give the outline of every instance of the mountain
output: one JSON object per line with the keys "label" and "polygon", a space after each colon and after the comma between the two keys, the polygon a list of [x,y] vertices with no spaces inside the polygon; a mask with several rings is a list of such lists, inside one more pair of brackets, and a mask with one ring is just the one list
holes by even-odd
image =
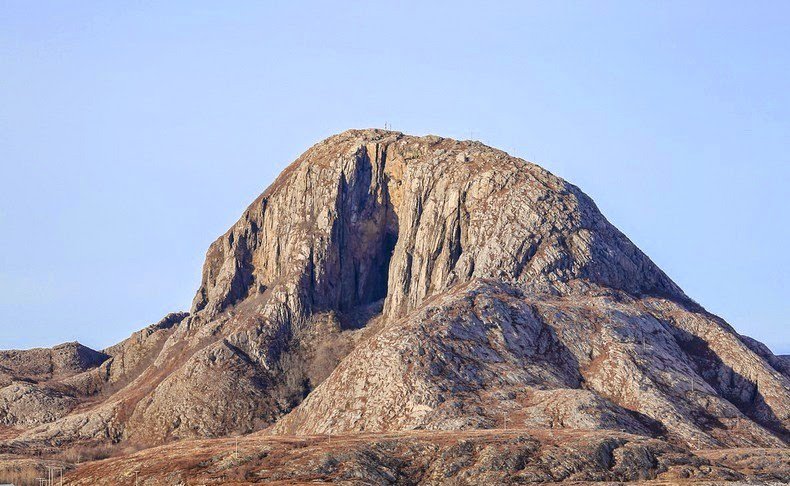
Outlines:
{"label": "mountain", "polygon": [[[185,472],[212,480],[245,471],[238,481],[303,481],[308,473],[318,478],[370,482],[473,482],[519,480],[630,480],[685,477],[721,481],[766,477],[784,479],[790,441],[790,364],[697,304],[606,218],[582,191],[538,166],[476,142],[375,130],[351,130],[319,142],[296,160],[207,251],[201,283],[189,312],[172,314],[101,353],[79,346],[0,353],[0,451],[11,457],[54,454],[111,444],[124,456],[76,468],[69,478],[89,484],[147,468],[151,484],[183,481]],[[240,434],[246,452],[262,447],[268,452],[241,460],[224,437]],[[307,447],[300,459],[284,459]],[[224,468],[205,465],[230,460]],[[160,446],[130,455],[125,451]]]}

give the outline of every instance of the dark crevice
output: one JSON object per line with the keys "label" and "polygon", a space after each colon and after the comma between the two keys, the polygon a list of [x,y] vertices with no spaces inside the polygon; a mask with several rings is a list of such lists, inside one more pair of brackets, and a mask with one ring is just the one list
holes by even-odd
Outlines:
{"label": "dark crevice", "polygon": [[315,286],[311,296],[316,311],[333,310],[347,314],[384,299],[388,293],[389,268],[398,237],[398,221],[387,189],[387,177],[384,172],[386,151],[379,146],[374,154],[363,147],[357,153],[355,163],[341,174],[336,205],[337,217],[332,228],[330,256],[319,276],[317,267],[310,277]]}
{"label": "dark crevice", "polygon": [[382,240],[382,247],[381,251],[377,256],[370,273],[371,281],[371,286],[367,296],[360,302],[362,305],[378,301],[386,297],[388,292],[388,283],[390,262],[397,242],[397,234],[392,234],[386,233]]}

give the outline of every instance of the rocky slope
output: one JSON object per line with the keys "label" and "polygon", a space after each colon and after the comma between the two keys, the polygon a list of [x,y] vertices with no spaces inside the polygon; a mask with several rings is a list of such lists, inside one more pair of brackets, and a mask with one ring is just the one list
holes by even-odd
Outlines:
{"label": "rocky slope", "polygon": [[63,344],[50,349],[41,348],[25,350],[0,351],[0,386],[6,386],[14,380],[39,381],[45,381],[72,376],[97,366],[109,357],[103,353],[96,352],[76,342]]}
{"label": "rocky slope", "polygon": [[412,136],[380,130],[347,131],[315,145],[295,161],[208,250],[202,281],[189,313],[174,314],[101,353],[77,351],[75,359],[58,361],[55,350],[0,353],[0,424],[15,428],[0,450],[15,452],[92,443],[159,444],[177,439],[216,437],[262,430],[268,435],[349,434],[418,430],[543,429],[596,430],[599,435],[631,434],[663,446],[689,449],[786,448],[790,437],[790,365],[758,342],[743,336],[691,300],[654,263],[603,217],[591,200],[574,186],[535,165],[476,142]]}

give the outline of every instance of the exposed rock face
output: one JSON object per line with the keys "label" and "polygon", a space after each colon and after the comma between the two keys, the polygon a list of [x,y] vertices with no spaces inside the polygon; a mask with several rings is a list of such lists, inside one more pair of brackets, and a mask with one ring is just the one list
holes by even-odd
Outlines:
{"label": "exposed rock face", "polygon": [[[600,436],[630,433],[670,448],[786,447],[790,438],[790,366],[758,342],[737,334],[730,326],[692,301],[655,264],[603,217],[592,201],[577,188],[539,167],[478,143],[367,130],[343,132],[312,147],[287,169],[208,250],[201,284],[189,313],[172,315],[104,352],[101,359],[75,362],[62,368],[0,356],[0,369],[48,380],[62,388],[65,400],[49,414],[32,414],[10,447],[89,441],[160,443],[175,439],[214,437],[263,429],[269,434],[342,434],[380,431],[533,428],[598,430]],[[13,410],[38,391],[16,387],[0,395],[0,417],[19,417]]]}
{"label": "exposed rock face", "polygon": [[54,421],[65,416],[77,406],[79,401],[72,389],[59,383],[85,371],[95,368],[109,358],[106,354],[92,350],[78,343],[66,343],[50,349],[41,349],[0,351],[0,425],[9,426],[33,426]]}
{"label": "exposed rock face", "polygon": [[101,392],[110,392],[120,388],[132,381],[150,366],[158,356],[166,340],[172,332],[174,327],[186,318],[188,313],[170,313],[157,323],[153,324],[134,334],[129,338],[103,351],[110,357],[97,368],[64,380],[64,383],[86,395],[94,395]]}
{"label": "exposed rock face", "polygon": [[75,342],[63,344],[50,349],[42,349],[0,351],[0,385],[8,384],[12,379],[24,379],[32,381],[42,381],[71,376],[97,366],[108,358],[106,354],[95,351]]}
{"label": "exposed rock face", "polygon": [[11,426],[29,426],[53,421],[64,416],[73,409],[77,402],[76,399],[59,390],[42,387],[20,380],[0,389],[0,424]]}

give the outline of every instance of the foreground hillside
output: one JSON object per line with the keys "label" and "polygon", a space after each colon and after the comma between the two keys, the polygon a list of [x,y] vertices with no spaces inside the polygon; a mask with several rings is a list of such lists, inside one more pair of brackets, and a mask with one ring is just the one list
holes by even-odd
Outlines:
{"label": "foreground hillside", "polygon": [[[608,482],[647,481],[666,484],[689,483],[778,481],[790,475],[790,451],[786,449],[730,449],[726,458],[711,450],[701,451],[696,455],[658,440],[621,433],[611,433],[592,430],[554,430],[538,429],[512,430],[490,429],[443,432],[420,431],[332,436],[245,437],[238,441],[231,439],[187,441],[85,466],[66,476],[71,484],[121,484],[145,476],[147,484],[247,484],[259,482],[290,484],[333,482],[357,484],[487,484],[576,482]],[[759,473],[750,466],[762,460]]]}
{"label": "foreground hillside", "polygon": [[[259,455],[238,468],[238,480],[354,479],[343,471],[390,470],[390,477],[358,477],[368,482],[440,482],[439,476],[472,483],[508,477],[545,481],[579,481],[693,478],[719,481],[782,476],[790,434],[790,363],[699,306],[601,214],[593,202],[577,188],[537,166],[479,143],[374,130],[348,131],[315,145],[294,162],[208,250],[202,281],[189,312],[172,314],[101,353],[73,344],[47,350],[0,352],[0,451],[9,460],[34,453],[49,456],[87,448],[111,447],[116,453],[189,439],[203,439],[246,434]],[[72,475],[87,482],[131,468],[149,469],[150,484],[179,481],[181,468],[211,481],[228,480],[235,466],[221,457],[228,441],[180,443],[78,468]],[[328,441],[301,446],[300,437],[320,437]],[[332,466],[317,470],[325,454]]]}

